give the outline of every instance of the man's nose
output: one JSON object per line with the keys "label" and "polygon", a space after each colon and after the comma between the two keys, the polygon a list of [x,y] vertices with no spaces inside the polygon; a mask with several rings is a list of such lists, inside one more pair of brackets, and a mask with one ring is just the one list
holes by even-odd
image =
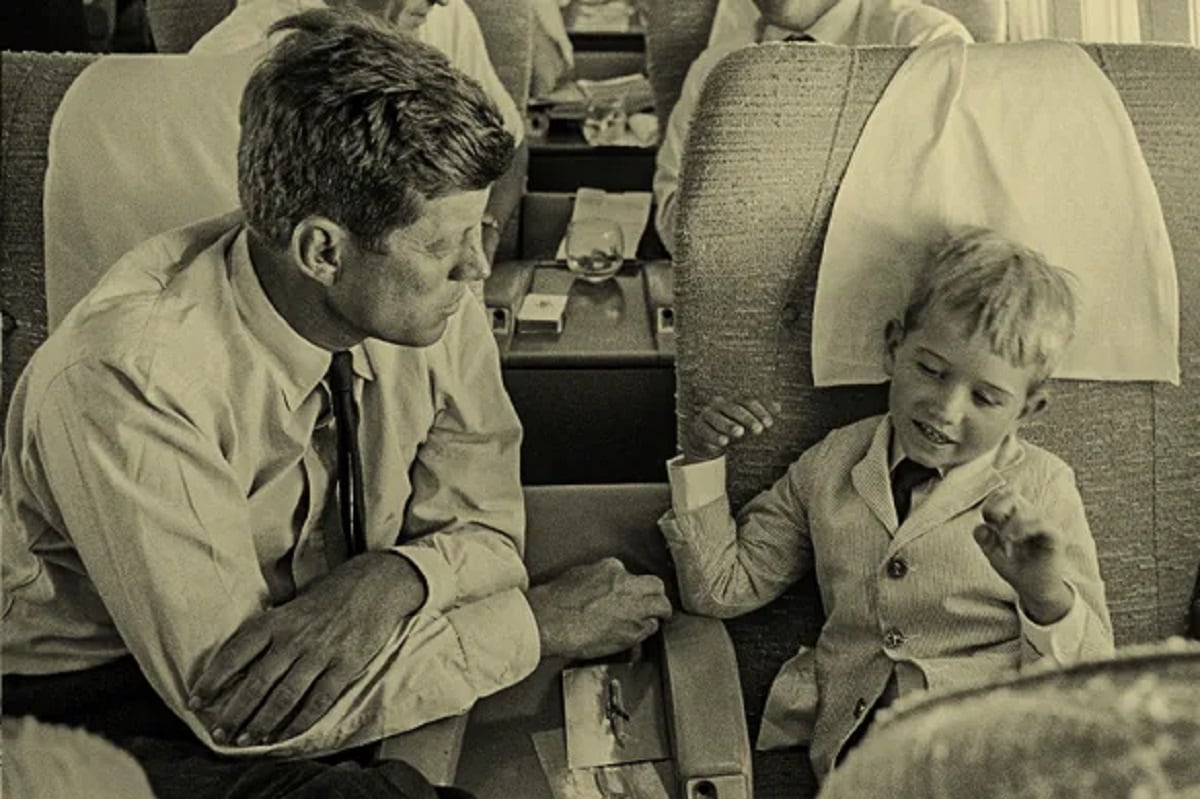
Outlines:
{"label": "man's nose", "polygon": [[477,235],[468,237],[460,251],[458,261],[454,269],[451,273],[451,278],[460,281],[484,280],[491,274],[491,265],[483,250],[481,237]]}

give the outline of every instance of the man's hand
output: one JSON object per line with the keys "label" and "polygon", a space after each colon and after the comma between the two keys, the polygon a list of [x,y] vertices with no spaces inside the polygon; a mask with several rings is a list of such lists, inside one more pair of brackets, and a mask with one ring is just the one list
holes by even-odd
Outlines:
{"label": "man's hand", "polygon": [[998,574],[1014,588],[1027,615],[1038,624],[1049,624],[1062,618],[1070,609],[1073,597],[1071,590],[1064,581],[1064,556],[1060,531],[1041,517],[1033,507],[1019,495],[1007,488],[1000,488],[991,494],[982,506],[983,523],[974,529],[974,538]]}
{"label": "man's hand", "polygon": [[422,577],[406,558],[391,552],[375,552],[353,558],[312,584],[293,600],[248,619],[217,652],[195,684],[189,705],[211,731],[214,742],[249,746],[287,739],[304,731],[325,714],[401,625],[422,606],[427,592]]}
{"label": "man's hand", "polygon": [[655,632],[661,620],[671,617],[672,608],[665,595],[662,580],[652,575],[631,575],[619,560],[611,557],[592,564],[575,567],[548,583],[532,587],[528,592],[528,599],[538,624],[543,656],[562,656],[574,659],[601,657],[627,649]]}
{"label": "man's hand", "polygon": [[694,416],[686,427],[682,448],[687,464],[713,459],[721,456],[731,444],[749,434],[760,435],[775,424],[771,412],[780,413],[780,407],[778,402],[770,403],[771,410],[763,403],[756,399],[729,401],[717,395]]}

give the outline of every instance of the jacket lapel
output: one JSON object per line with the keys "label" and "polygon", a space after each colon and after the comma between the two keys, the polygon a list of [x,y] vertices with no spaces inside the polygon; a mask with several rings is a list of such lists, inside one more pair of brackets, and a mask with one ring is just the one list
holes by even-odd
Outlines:
{"label": "jacket lapel", "polygon": [[880,523],[889,536],[893,536],[897,527],[897,519],[892,499],[890,477],[888,466],[888,454],[891,432],[890,419],[886,415],[877,427],[867,452],[851,469],[851,483],[864,502]]}
{"label": "jacket lapel", "polygon": [[1015,437],[1010,436],[999,447],[991,463],[984,467],[962,472],[952,471],[936,485],[925,501],[916,507],[897,531],[892,544],[892,550],[897,550],[983,501],[991,492],[1007,483],[1002,472],[1023,458],[1023,448]]}

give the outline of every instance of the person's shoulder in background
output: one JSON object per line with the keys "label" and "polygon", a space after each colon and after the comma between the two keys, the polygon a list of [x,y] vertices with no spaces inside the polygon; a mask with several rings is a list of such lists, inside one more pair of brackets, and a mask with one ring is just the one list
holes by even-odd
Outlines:
{"label": "person's shoulder in background", "polygon": [[913,46],[944,38],[956,38],[966,42],[974,42],[973,37],[961,21],[948,12],[923,3],[892,0],[864,0],[864,11],[869,6],[878,6],[878,13],[891,15],[894,20],[891,26],[891,37],[887,44]]}
{"label": "person's shoulder in background", "polygon": [[290,15],[313,9],[326,7],[324,0],[241,0],[233,11],[195,43],[189,52],[193,54],[224,54],[238,52],[260,44],[267,38],[268,31],[274,23]]}

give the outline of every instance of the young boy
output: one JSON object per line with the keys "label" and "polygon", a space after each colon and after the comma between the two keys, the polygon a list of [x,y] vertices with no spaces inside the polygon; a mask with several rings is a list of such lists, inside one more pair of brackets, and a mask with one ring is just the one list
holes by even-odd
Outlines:
{"label": "young boy", "polygon": [[724,488],[724,453],[729,444],[773,426],[771,413],[762,401],[714,399],[695,416],[685,434],[683,454],[669,464],[673,508],[660,523],[676,564],[685,609],[706,615],[734,617],[767,604],[814,568],[827,616],[815,650],[818,705],[809,756],[822,779],[866,728],[875,710],[910,692],[985,682],[1043,659],[1059,665],[1112,654],[1113,640],[1095,550],[1071,469],[1056,456],[1017,437],[1019,427],[1047,406],[1043,386],[1073,334],[1075,302],[1065,274],[1037,254],[985,229],[971,228],[950,237],[918,277],[905,314],[886,326],[886,366],[891,379],[888,413],[838,429],[801,455],[784,476],[732,517]]}

